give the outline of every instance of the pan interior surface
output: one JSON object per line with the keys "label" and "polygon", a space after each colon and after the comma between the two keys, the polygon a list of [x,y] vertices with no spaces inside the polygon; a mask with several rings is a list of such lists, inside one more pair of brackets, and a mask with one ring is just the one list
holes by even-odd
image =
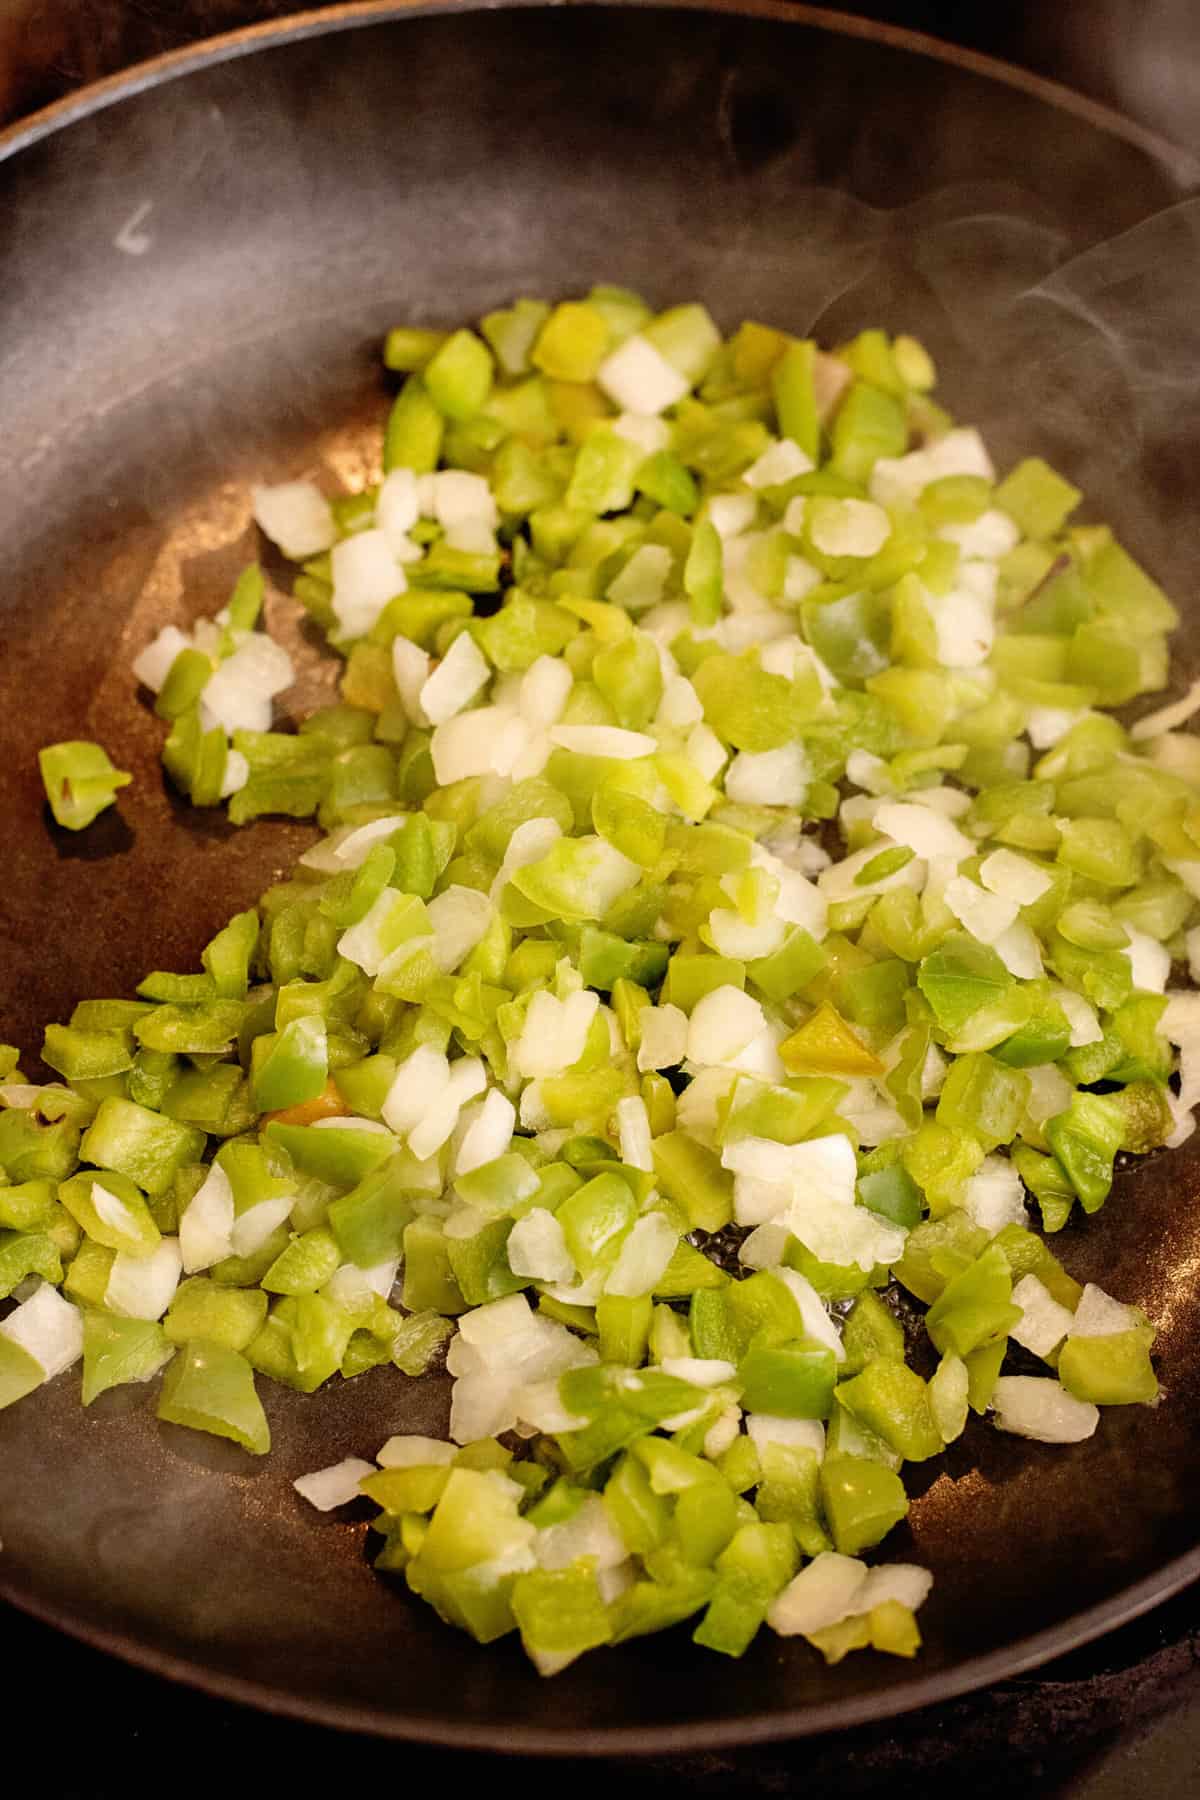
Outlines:
{"label": "pan interior surface", "polygon": [[[236,832],[173,801],[158,772],[162,728],[139,700],[129,662],[161,624],[214,611],[255,546],[249,484],[311,471],[351,488],[373,477],[387,399],[377,345],[391,323],[457,323],[522,293],[566,296],[604,279],[643,289],[654,302],[702,298],[726,329],[749,316],[833,341],[869,323],[918,333],[935,353],[945,402],[984,430],[999,466],[1037,451],[1067,472],[1186,610],[1177,669],[1195,676],[1200,513],[1185,503],[1200,449],[1200,224],[1176,176],[1122,136],[969,68],[796,16],[600,7],[404,13],[205,61],[48,134],[0,165],[0,399],[5,578],[0,607],[0,774],[9,829],[0,928],[4,1035],[36,1053],[42,1025],[83,997],[125,992],[150,968],[190,968],[206,938],[288,866],[312,830],[277,820]],[[666,1748],[799,1734],[901,1710],[1026,1667],[1132,1614],[1200,1572],[1194,1502],[1200,1486],[1200,1158],[1193,1145],[1123,1174],[1104,1215],[1058,1240],[1068,1268],[1141,1305],[1160,1323],[1161,1406],[1109,1410],[1095,1439],[1065,1450],[1006,1439],[978,1424],[918,1480],[911,1517],[887,1547],[936,1571],[916,1664],[859,1656],[829,1670],[802,1644],[767,1638],[736,1664],[692,1650],[686,1631],[585,1658],[546,1687],[508,1641],[482,1651],[369,1570],[362,1518],[316,1516],[289,1487],[298,1474],[377,1447],[391,1432],[444,1430],[445,1389],[379,1370],[307,1400],[263,1383],[276,1449],[262,1468],[234,1449],[158,1426],[136,1387],[112,1392],[83,1414],[71,1379],[0,1415],[0,1594],[136,1661],[275,1709],[402,1736],[494,1748],[573,1752]],[[135,777],[118,810],[75,843],[46,827],[34,753],[40,743],[98,737]],[[302,661],[302,706],[332,685],[281,586],[269,612]]]}

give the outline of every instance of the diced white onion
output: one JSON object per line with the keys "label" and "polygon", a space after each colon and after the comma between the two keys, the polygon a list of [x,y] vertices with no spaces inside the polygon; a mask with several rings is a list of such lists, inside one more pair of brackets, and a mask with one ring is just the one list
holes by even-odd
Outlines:
{"label": "diced white onion", "polygon": [[129,1236],[135,1236],[137,1228],[130,1206],[97,1179],[93,1179],[90,1191],[91,1203],[98,1217],[110,1230]]}
{"label": "diced white onion", "polygon": [[819,1459],[823,1459],[825,1452],[825,1426],[820,1420],[800,1419],[760,1413],[747,1413],[746,1424],[748,1433],[760,1453],[770,1444],[786,1447],[806,1448],[813,1450]]}
{"label": "diced white onion", "polygon": [[1054,1379],[1042,1377],[1002,1376],[995,1384],[992,1399],[997,1427],[1004,1431],[1038,1441],[1052,1443],[1071,1443],[1085,1440],[1093,1435],[1099,1422],[1099,1409],[1090,1402],[1079,1400],[1069,1393]]}
{"label": "diced white onion", "polygon": [[433,517],[445,528],[457,525],[469,520],[479,520],[492,529],[500,522],[497,506],[487,480],[481,475],[463,470],[448,469],[437,472],[433,478]]}
{"label": "diced white onion", "polygon": [[393,675],[405,714],[410,722],[423,728],[429,724],[421,705],[421,693],[429,677],[433,662],[428,653],[417,644],[399,633],[392,642]]}
{"label": "diced white onion", "polygon": [[742,475],[743,483],[753,489],[783,485],[811,471],[814,465],[810,457],[791,439],[783,438],[774,441]]}
{"label": "diced white onion", "polygon": [[210,1167],[204,1181],[180,1216],[179,1237],[183,1271],[189,1275],[205,1270],[233,1253],[232,1237],[235,1213],[232,1187],[222,1167],[214,1162]]}
{"label": "diced white onion", "polygon": [[703,1064],[726,1063],[748,1046],[765,1022],[761,1005],[739,988],[723,985],[703,996],[694,1008],[689,1021],[687,1053],[691,1061]]}
{"label": "diced white onion", "polygon": [[453,972],[484,936],[495,913],[489,896],[475,889],[452,884],[428,903],[427,912],[434,931],[433,958],[442,973]]}
{"label": "diced white onion", "polygon": [[574,1261],[567,1247],[562,1226],[553,1213],[544,1208],[534,1208],[513,1225],[505,1248],[509,1265],[515,1275],[541,1282],[560,1284],[571,1282],[576,1272]]}
{"label": "diced white onion", "polygon": [[943,896],[945,903],[967,932],[981,944],[992,945],[1017,921],[1018,909],[1014,903],[986,890],[966,877],[956,876],[945,887]]}
{"label": "diced white onion", "polygon": [[1103,1034],[1096,1011],[1084,997],[1065,987],[1055,988],[1055,997],[1067,1020],[1070,1031],[1070,1046],[1076,1048],[1101,1041]]}
{"label": "diced white onion", "polygon": [[298,480],[271,485],[260,485],[253,488],[251,495],[254,519],[262,531],[290,560],[300,561],[317,555],[335,545],[336,527],[329,502],[311,481]]}
{"label": "diced white onion", "polygon": [[596,994],[589,990],[580,991],[561,1001],[545,990],[538,990],[530,1001],[521,1036],[510,1052],[513,1069],[526,1079],[559,1074],[582,1056],[599,1002]]}
{"label": "diced white onion", "polygon": [[462,1105],[486,1088],[486,1074],[482,1060],[474,1057],[462,1057],[449,1066],[447,1083],[437,1101],[408,1132],[408,1146],[413,1155],[425,1160],[439,1150],[452,1134]]}
{"label": "diced white onion", "polygon": [[796,1190],[782,1222],[818,1260],[845,1266],[852,1264],[864,1270],[870,1270],[880,1263],[892,1263],[902,1254],[906,1232],[882,1220],[865,1208],[851,1205],[832,1206],[816,1197],[810,1190]]}
{"label": "diced white onion", "polygon": [[376,1466],[360,1458],[349,1457],[335,1465],[298,1477],[293,1483],[294,1489],[318,1511],[327,1512],[347,1504],[361,1497],[360,1483],[363,1478],[376,1472]]}
{"label": "diced white onion", "polygon": [[455,1161],[455,1175],[464,1175],[494,1160],[507,1152],[516,1124],[516,1110],[512,1102],[497,1088],[491,1088],[460,1144]]}
{"label": "diced white onion", "polygon": [[1028,714],[1026,732],[1033,747],[1039,750],[1049,749],[1056,743],[1078,722],[1088,714],[1088,709],[1071,709],[1044,707],[1031,707]]}
{"label": "diced white onion", "polygon": [[651,1292],[665,1271],[678,1242],[678,1235],[662,1213],[648,1213],[636,1221],[623,1243],[615,1263],[604,1285],[605,1294],[620,1297],[637,1297]]}
{"label": "diced white onion", "polygon": [[431,724],[438,725],[462,712],[487,684],[491,674],[490,666],[470,633],[463,630],[454,640],[446,654],[421,687],[419,698],[420,707]]}
{"label": "diced white onion", "polygon": [[615,1110],[621,1162],[627,1166],[647,1172],[653,1171],[651,1148],[652,1139],[649,1119],[645,1102],[639,1095],[622,1097],[617,1103]]}
{"label": "diced white onion", "polygon": [[1024,1225],[1028,1223],[1023,1185],[1015,1167],[1005,1156],[989,1155],[964,1185],[963,1205],[975,1224],[992,1236],[1010,1224]]}
{"label": "diced white onion", "polygon": [[644,1072],[677,1067],[687,1056],[688,1017],[679,1007],[669,1004],[642,1008],[637,1017],[642,1036],[637,1055],[638,1070]]}
{"label": "diced white onion", "polygon": [[861,884],[857,878],[882,851],[897,848],[895,841],[884,837],[823,870],[817,878],[817,888],[828,904],[867,898],[897,887],[922,888],[925,883],[927,865],[924,859],[916,855],[906,864],[889,874]]}
{"label": "diced white onion", "polygon": [[596,383],[621,411],[640,417],[654,416],[674,405],[687,394],[689,384],[653,344],[639,333],[634,333],[604,359],[596,373]]}
{"label": "diced white onion", "polygon": [[124,1316],[151,1321],[161,1319],[173,1299],[179,1283],[182,1267],[180,1244],[175,1236],[164,1237],[149,1257],[136,1257],[120,1252],[114,1258],[105,1290],[104,1303],[111,1310]]}
{"label": "diced white onion", "polygon": [[874,809],[875,829],[895,843],[909,847],[918,858],[952,857],[957,863],[974,854],[975,845],[952,821],[937,812],[910,801],[885,801]]}
{"label": "diced white onion", "polygon": [[865,1613],[888,1602],[895,1602],[915,1613],[925,1601],[933,1585],[933,1577],[930,1571],[913,1564],[882,1564],[870,1569],[858,1599],[859,1611]]}
{"label": "diced white onion", "polygon": [[386,816],[351,830],[338,844],[333,853],[338,869],[354,870],[360,867],[375,844],[389,837],[404,824],[407,815],[401,813]]}
{"label": "diced white onion", "polygon": [[420,518],[420,511],[417,478],[409,468],[397,468],[386,474],[377,494],[374,519],[375,525],[384,532],[394,552]]}
{"label": "diced white onion", "polygon": [[988,855],[980,865],[979,877],[982,884],[989,892],[1020,907],[1032,904],[1044,895],[1052,885],[1052,878],[1048,872],[1025,857],[1002,847]]}
{"label": "diced white onion", "polygon": [[535,1542],[535,1552],[539,1567],[549,1570],[566,1569],[581,1558],[591,1559],[597,1569],[617,1567],[627,1560],[629,1553],[624,1540],[616,1530],[601,1497],[595,1494],[588,1496],[572,1516],[560,1524],[541,1528]]}
{"label": "diced white onion", "polygon": [[160,692],[175,661],[180,652],[193,646],[191,639],[174,625],[166,625],[158,634],[139,654],[132,663],[132,670],[137,679],[154,693]]}
{"label": "diced white onion", "polygon": [[857,747],[849,753],[846,762],[846,775],[848,780],[868,794],[884,797],[892,791],[894,784],[886,761],[875,754]]}
{"label": "diced white onion", "polygon": [[934,624],[939,662],[949,669],[960,670],[976,668],[985,661],[990,653],[995,636],[994,597],[982,590],[983,584],[977,578],[969,584],[970,570],[994,569],[993,564],[973,563],[960,567],[958,586],[947,595],[935,596],[924,591],[925,606]]}
{"label": "diced white onion", "polygon": [[653,754],[658,748],[656,740],[647,734],[611,726],[574,726],[554,725],[548,734],[552,743],[563,749],[582,755],[621,760],[633,760]]}
{"label": "diced white onion", "polygon": [[531,726],[545,730],[555,724],[560,717],[571,691],[574,679],[570,667],[560,658],[541,654],[522,676],[519,692],[518,708],[522,716]]}
{"label": "diced white onion", "polygon": [[0,1333],[23,1350],[39,1364],[47,1381],[74,1365],[83,1353],[83,1324],[80,1309],[62,1297],[51,1284],[44,1282],[0,1323]]}
{"label": "diced white onion", "polygon": [[[694,726],[688,736],[685,746],[685,754],[704,779],[710,783],[714,781],[728,760],[728,753],[717,736],[707,724],[702,721]],[[726,783],[727,796],[729,791]]]}
{"label": "diced white onion", "polygon": [[383,1119],[391,1130],[404,1136],[430,1111],[442,1101],[449,1083],[449,1063],[445,1054],[429,1045],[419,1045],[400,1063],[381,1108]]}
{"label": "diced white onion", "polygon": [[705,1434],[703,1449],[705,1457],[715,1461],[729,1449],[740,1434],[741,1409],[735,1404],[724,1409],[718,1418]]}
{"label": "diced white onion", "polygon": [[643,454],[648,457],[669,447],[671,440],[671,431],[667,422],[656,416],[643,416],[630,412],[622,412],[611,423],[611,429],[618,436],[642,450]]}
{"label": "diced white onion", "polygon": [[783,595],[785,601],[794,604],[802,600],[815,588],[821,585],[823,578],[820,571],[802,556],[788,556],[785,565]]}
{"label": "diced white onion", "polygon": [[295,1203],[295,1195],[259,1201],[234,1220],[231,1236],[232,1253],[238,1257],[249,1257],[255,1254],[278,1227],[288,1219]]}
{"label": "diced white onion", "polygon": [[357,533],[336,544],[330,554],[333,586],[332,609],[346,638],[358,638],[371,629],[389,600],[405,591],[408,584],[385,533],[378,528]]}
{"label": "diced white onion", "polygon": [[450,1465],[457,1454],[457,1447],[450,1442],[419,1435],[401,1434],[389,1437],[377,1453],[376,1461],[379,1466],[385,1468],[432,1467]]}
{"label": "diced white onion", "polygon": [[1134,989],[1164,994],[1171,967],[1171,956],[1164,946],[1146,933],[1127,926],[1129,942],[1124,951],[1130,965]]}
{"label": "diced white onion", "polygon": [[780,1636],[810,1635],[836,1624],[856,1613],[868,1572],[865,1563],[835,1552],[822,1551],[783,1590],[772,1603],[767,1614],[767,1622]]}
{"label": "diced white onion", "polygon": [[725,540],[740,535],[752,526],[756,515],[757,503],[753,495],[735,494],[718,494],[708,502],[708,518],[721,538]]}
{"label": "diced white onion", "polygon": [[823,1345],[832,1352],[837,1363],[845,1360],[841,1331],[837,1323],[826,1310],[824,1304],[809,1280],[798,1272],[781,1267],[776,1273],[777,1279],[783,1282],[797,1303],[799,1309],[805,1336]]}
{"label": "diced white onion", "polygon": [[998,509],[987,509],[974,521],[962,524],[950,524],[941,528],[938,534],[942,539],[957,545],[963,558],[998,561],[1019,542],[1020,532],[1014,521]]}
{"label": "diced white onion", "polygon": [[1097,1285],[1088,1283],[1085,1287],[1071,1322],[1069,1336],[1096,1337],[1114,1335],[1130,1330],[1135,1322],[1133,1309],[1109,1295]]}
{"label": "diced white onion", "polygon": [[885,510],[875,502],[847,498],[812,513],[811,540],[815,549],[830,557],[869,558],[878,553],[891,535],[891,522]]}
{"label": "diced white onion", "polygon": [[377,975],[388,957],[402,941],[397,935],[407,914],[406,896],[391,888],[386,888],[377,898],[363,918],[342,933],[337,942],[338,954],[358,966],[371,976]]}
{"label": "diced white onion", "polygon": [[1073,1321],[1071,1311],[1055,1299],[1036,1275],[1030,1273],[1014,1284],[1011,1302],[1022,1309],[1022,1318],[1008,1330],[1011,1338],[1036,1355],[1046,1358],[1071,1330]]}
{"label": "diced white onion", "polygon": [[235,749],[231,749],[227,752],[225,768],[220,787],[220,799],[228,799],[245,787],[250,777],[250,765],[243,753]]}
{"label": "diced white onion", "polygon": [[789,744],[764,752],[738,752],[726,775],[725,792],[728,799],[739,804],[800,807],[803,803],[812,779],[810,762],[802,744]]}
{"label": "diced white onion", "polygon": [[737,1373],[735,1364],[724,1359],[683,1356],[671,1357],[663,1357],[661,1365],[665,1373],[699,1388],[711,1388],[733,1381]]}
{"label": "diced white onion", "polygon": [[1187,694],[1180,699],[1156,710],[1135,722],[1130,729],[1130,737],[1135,741],[1144,741],[1172,730],[1188,721],[1200,711],[1200,679],[1190,685]]}

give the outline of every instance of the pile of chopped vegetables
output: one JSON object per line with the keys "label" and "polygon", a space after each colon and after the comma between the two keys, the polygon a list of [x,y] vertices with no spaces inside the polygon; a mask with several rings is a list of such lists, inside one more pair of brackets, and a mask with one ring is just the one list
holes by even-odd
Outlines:
{"label": "pile of chopped vegetables", "polygon": [[[41,1051],[62,1081],[31,1085],[5,1053],[0,1153],[0,1407],[82,1361],[82,1399],[160,1374],[158,1417],[269,1450],[256,1374],[305,1392],[385,1363],[413,1378],[444,1362],[454,1380],[447,1442],[409,1436],[295,1484],[319,1508],[367,1495],[380,1507],[377,1563],[482,1642],[516,1630],[539,1671],[552,1674],[586,1650],[695,1618],[694,1642],[738,1657],[764,1622],[836,1659],[860,1646],[913,1655],[927,1571],[861,1560],[907,1513],[902,1465],[938,1456],[975,1414],[1045,1444],[1088,1438],[1103,1406],[1154,1401],[1153,1327],[1140,1310],[1072,1278],[1042,1236],[1106,1200],[1116,1157],[1183,1141],[1200,1091],[1200,994],[1166,991],[1173,966],[1200,960],[1200,740],[1181,731],[1200,693],[1126,727],[1108,712],[1166,684],[1174,607],[1103,526],[1069,524],[1080,494],[1038,458],[997,479],[984,442],[934,403],[931,358],[915,340],[870,329],[833,352],[753,322],[724,340],[699,304],[655,314],[634,294],[602,287],[578,303],[519,302],[467,331],[395,330],[384,358],[404,379],[387,423],[379,483],[331,500],[306,480],[256,490],[258,525],[300,569],[293,590],[345,661],[340,700],[285,731],[273,723],[293,666],[259,624],[265,579],[254,565],[214,621],[163,631],[134,664],[165,722],[168,775],[198,805],[314,818],[325,835],[202,952],[202,973],[150,973],[133,999],[84,999]],[[93,744],[44,751],[48,796],[62,824],[84,826],[126,780]]]}

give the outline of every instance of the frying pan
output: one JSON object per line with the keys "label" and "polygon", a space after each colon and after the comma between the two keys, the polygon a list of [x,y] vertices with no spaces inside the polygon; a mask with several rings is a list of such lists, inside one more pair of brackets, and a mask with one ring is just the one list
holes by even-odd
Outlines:
{"label": "frying pan", "polygon": [[[311,469],[352,486],[370,476],[387,396],[376,366],[379,335],[394,321],[455,322],[522,292],[569,294],[607,277],[667,300],[700,296],[727,327],[750,315],[834,339],[868,322],[920,332],[939,359],[947,401],[987,430],[999,463],[1038,450],[1069,472],[1186,607],[1179,670],[1194,674],[1198,511],[1187,502],[1200,448],[1196,168],[1181,154],[1065,92],[911,37],[803,8],[740,4],[699,8],[350,6],[247,32],[153,63],[53,108],[0,142],[0,524],[0,773],[6,827],[0,893],[4,1032],[36,1054],[40,1025],[80,997],[126,991],[149,967],[191,967],[206,937],[290,863],[310,828],[272,821],[235,833],[176,804],[157,770],[161,729],[137,698],[129,659],[161,623],[213,610],[254,547],[247,486]],[[762,1641],[738,1664],[695,1652],[684,1631],[592,1656],[543,1685],[508,1641],[481,1651],[368,1569],[363,1519],[315,1516],[289,1488],[298,1473],[444,1423],[444,1389],[379,1370],[307,1400],[263,1383],[277,1450],[263,1467],[229,1447],[157,1426],[139,1389],[116,1390],[82,1414],[70,1379],[0,1416],[0,1593],[29,1612],[150,1668],[265,1707],[402,1738],[535,1752],[655,1751],[790,1736],[887,1716],[1033,1666],[1144,1610],[1200,1573],[1200,1157],[1192,1146],[1124,1173],[1104,1214],[1059,1241],[1071,1270],[1143,1305],[1161,1324],[1162,1405],[1110,1411],[1093,1441],[1066,1449],[1023,1444],[977,1425],[934,1467],[917,1471],[913,1515],[888,1548],[936,1571],[916,1664],[860,1656],[828,1670],[799,1642]],[[116,811],[71,842],[44,817],[33,754],[39,743],[79,734],[101,739],[135,778]],[[331,681],[280,586],[270,611],[301,659],[298,712]]]}

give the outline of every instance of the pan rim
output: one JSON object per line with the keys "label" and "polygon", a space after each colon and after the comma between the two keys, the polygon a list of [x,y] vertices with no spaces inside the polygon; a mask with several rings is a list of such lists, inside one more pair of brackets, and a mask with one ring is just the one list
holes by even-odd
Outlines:
{"label": "pan rim", "polygon": [[[79,1618],[0,1577],[0,1596],[24,1613],[100,1651],[213,1697],[253,1706],[269,1714],[393,1739],[450,1748],[544,1756],[652,1755],[766,1744],[882,1722],[1030,1671],[1134,1620],[1200,1578],[1200,1545],[1068,1620],[957,1665],[846,1699],[694,1724],[560,1729],[536,1725],[488,1726],[293,1693],[282,1687],[215,1669],[194,1657],[161,1648],[120,1630]],[[76,91],[0,131],[0,163],[106,108],[195,72],[259,51],[412,17],[513,10],[594,9],[604,4],[769,20],[877,43],[1001,83],[1129,144],[1161,165],[1181,187],[1200,184],[1200,157],[1112,109],[1050,79],[915,31],[785,0],[344,0],[336,4],[237,29],[154,57]]]}
{"label": "pan rim", "polygon": [[150,1645],[122,1631],[79,1619],[54,1604],[18,1591],[7,1581],[0,1582],[0,1596],[22,1612],[80,1642],[147,1671],[215,1698],[235,1701],[275,1716],[401,1741],[467,1751],[497,1752],[548,1758],[664,1755],[776,1743],[876,1724],[949,1701],[1028,1672],[1088,1644],[1147,1613],[1200,1578],[1199,1545],[1154,1573],[1068,1620],[951,1668],[935,1670],[910,1682],[820,1704],[695,1723],[562,1729],[537,1725],[488,1726],[438,1715],[402,1714],[376,1707],[294,1694],[284,1687],[217,1670],[194,1658]]}
{"label": "pan rim", "polygon": [[128,98],[202,69],[263,50],[409,17],[490,11],[592,9],[608,4],[651,11],[684,11],[761,19],[807,27],[886,46],[937,61],[1013,88],[1125,141],[1162,164],[1181,183],[1200,182],[1200,156],[1105,104],[1050,78],[916,30],[846,14],[801,0],[339,0],[332,4],[224,32],[141,61],[72,92],[0,130],[0,164],[56,132]]}

